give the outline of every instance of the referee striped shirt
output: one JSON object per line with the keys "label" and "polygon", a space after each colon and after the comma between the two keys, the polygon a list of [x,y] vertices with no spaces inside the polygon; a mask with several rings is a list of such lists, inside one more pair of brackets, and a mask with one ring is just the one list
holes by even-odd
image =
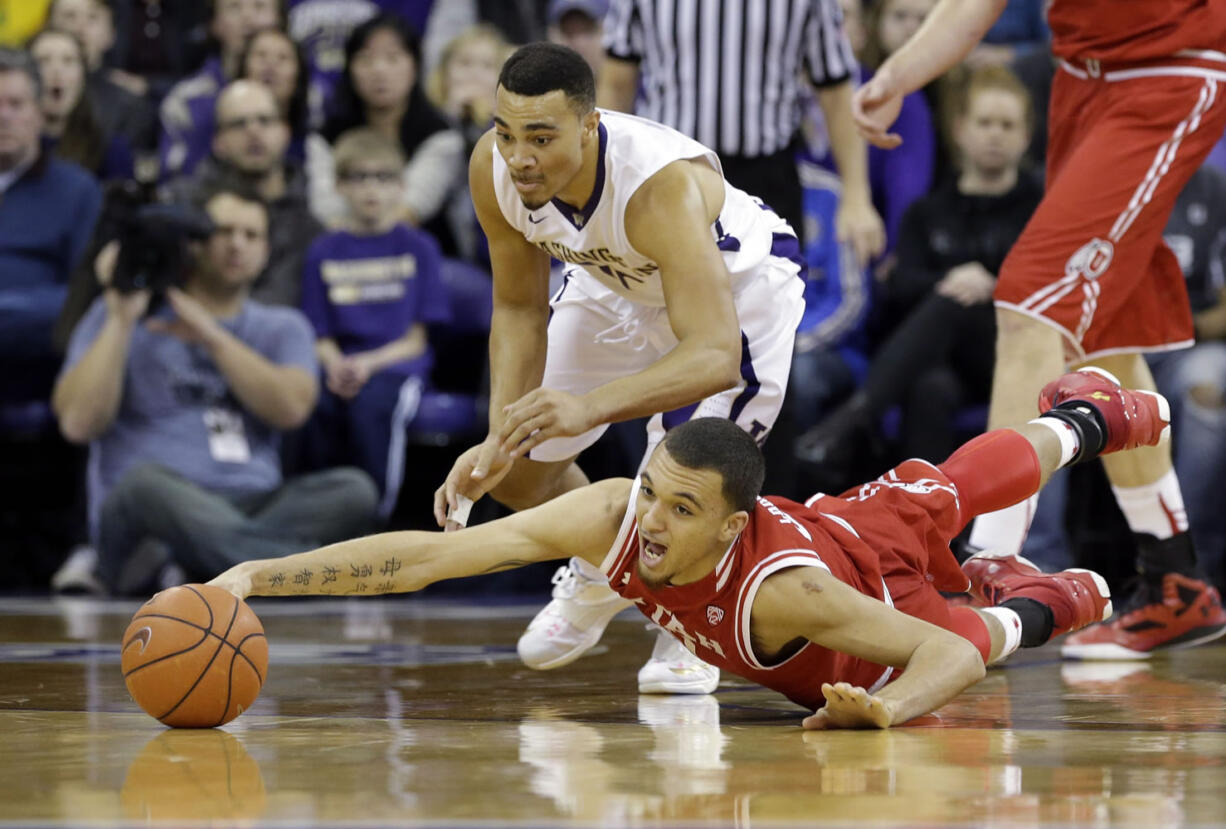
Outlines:
{"label": "referee striped shirt", "polygon": [[606,21],[604,46],[611,57],[639,63],[643,94],[635,113],[665,123],[724,155],[755,157],[770,155],[786,148],[801,124],[802,69],[815,86],[833,85],[850,78],[856,70],[856,62],[844,33],[839,0],[612,0]]}

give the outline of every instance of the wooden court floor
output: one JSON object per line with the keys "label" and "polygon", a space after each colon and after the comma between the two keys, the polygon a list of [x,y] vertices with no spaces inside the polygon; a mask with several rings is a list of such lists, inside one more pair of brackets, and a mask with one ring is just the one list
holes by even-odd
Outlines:
{"label": "wooden court floor", "polygon": [[271,642],[270,677],[254,708],[221,730],[170,731],[139,711],[127,696],[120,673],[118,639],[137,603],[73,599],[0,601],[0,824],[7,826],[230,825],[259,826],[554,825],[631,826],[1226,826],[1226,644],[1170,654],[1146,663],[1103,666],[1060,662],[1053,647],[1024,653],[939,712],[912,726],[883,732],[804,733],[798,726],[803,712],[776,695],[727,676],[715,695],[698,697],[638,696],[634,675],[653,642],[631,611],[615,620],[597,650],[569,667],[541,674],[520,666],[514,642],[536,607],[398,599],[337,601],[253,600]]}

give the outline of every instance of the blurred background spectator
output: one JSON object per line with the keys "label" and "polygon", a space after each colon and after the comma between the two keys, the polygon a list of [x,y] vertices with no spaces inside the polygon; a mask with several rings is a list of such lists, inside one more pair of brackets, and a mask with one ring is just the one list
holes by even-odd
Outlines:
{"label": "blurred background spectator", "polygon": [[308,185],[302,167],[289,157],[291,131],[272,90],[258,81],[238,80],[226,86],[216,100],[215,132],[211,141],[212,152],[191,175],[175,179],[165,188],[169,197],[178,203],[191,203],[220,183],[237,182],[259,195],[268,207],[270,255],[265,266],[252,287],[252,298],[265,303],[298,307],[301,289],[302,264],[306,246],[323,229],[309,210],[307,196]]}
{"label": "blurred background spectator", "polygon": [[311,466],[325,467],[352,457],[381,487],[380,516],[386,520],[396,507],[404,472],[406,434],[429,382],[433,359],[426,326],[449,322],[450,308],[440,280],[441,258],[437,242],[428,234],[401,222],[404,158],[398,142],[368,127],[345,132],[336,142],[335,153],[338,187],[349,208],[348,227],[322,235],[309,247],[303,278],[303,308],[314,329],[324,389],[307,433]]}
{"label": "blurred background spectator", "polygon": [[282,15],[277,0],[212,0],[208,31],[214,48],[205,62],[195,74],[175,84],[161,101],[159,151],[161,177],[165,179],[191,173],[197,163],[207,155],[213,127],[215,98],[222,87],[239,73],[241,55],[249,37],[259,30],[282,25]]}
{"label": "blurred background spectator", "polygon": [[42,94],[35,63],[27,54],[0,49],[0,350],[6,361],[4,397],[11,401],[46,399],[59,357],[52,347],[51,330],[66,295],[69,275],[88,243],[100,207],[101,191],[91,176],[77,165],[56,159],[42,149],[40,140],[44,119],[39,104]]}
{"label": "blurred background spectator", "polygon": [[6,369],[0,387],[0,483],[7,494],[0,506],[0,527],[7,556],[0,586],[45,589],[49,575],[83,531],[78,502],[83,482],[82,459],[58,435],[47,403],[60,358],[52,340],[52,328],[65,299],[70,273],[89,242],[101,200],[100,188],[90,175],[75,164],[59,160],[41,148],[41,89],[35,64],[27,53],[0,47],[0,352]]}
{"label": "blurred background spectator", "polygon": [[346,219],[347,209],[336,187],[332,145],[342,133],[359,126],[368,126],[399,142],[407,160],[404,170],[404,194],[402,219],[413,226],[429,222],[439,214],[452,187],[464,177],[463,138],[428,101],[420,82],[420,50],[418,37],[401,18],[383,13],[354,28],[345,46],[345,69],[337,85],[332,112],[319,135],[312,135],[307,144],[307,163],[312,211],[328,227],[337,227]]}
{"label": "blurred background spectator", "polygon": [[569,47],[584,57],[595,74],[599,75],[605,56],[605,48],[603,42],[604,30],[603,23],[609,9],[609,0],[551,0],[547,10],[547,37],[549,41]]}
{"label": "blurred background spectator", "polygon": [[87,92],[85,55],[79,39],[67,32],[45,29],[31,40],[28,49],[37,66],[42,84],[41,106],[43,115],[42,142],[44,148],[63,160],[75,162],[101,181],[131,179],[134,175],[134,162],[131,145],[125,136],[105,129]]}
{"label": "blurred background spectator", "polygon": [[[427,78],[426,91],[429,99],[460,133],[464,139],[463,158],[468,159],[479,137],[491,127],[498,75],[503,63],[513,48],[496,28],[488,24],[477,24],[463,31],[450,41],[442,51],[439,62]],[[441,221],[433,225],[445,254],[488,265],[488,252],[475,215],[466,176],[459,176],[452,186]]]}
{"label": "blurred background spectator", "polygon": [[95,117],[105,134],[122,134],[128,139],[137,160],[141,178],[148,180],[156,175],[156,157],[153,153],[157,136],[156,112],[148,96],[148,84],[140,77],[109,66],[105,62],[112,53],[116,40],[114,14],[109,0],[53,0],[48,12],[47,27],[75,35],[84,47],[87,68],[86,95],[92,104]]}
{"label": "blurred background spectator", "polygon": [[345,44],[353,29],[381,13],[391,13],[399,16],[417,33],[423,33],[435,7],[444,4],[431,0],[288,0],[287,29],[293,40],[302,45],[309,69],[309,81],[312,111],[321,116],[327,109],[334,89],[345,68]]}
{"label": "blurred background spectator", "polygon": [[305,161],[305,143],[308,132],[315,125],[310,109],[308,90],[309,85],[304,53],[283,29],[271,27],[256,32],[250,36],[240,56],[238,78],[260,82],[271,90],[290,133],[286,154],[286,158],[299,165]]}
{"label": "blurred background spectator", "polygon": [[[878,278],[885,278],[893,264],[892,254],[896,245],[903,214],[916,199],[928,192],[934,181],[938,149],[937,132],[932,111],[923,91],[905,95],[899,117],[893,129],[904,139],[902,145],[891,151],[869,146],[869,179],[874,204],[885,223],[887,240],[884,256],[877,266]],[[916,31],[937,0],[879,0],[871,7],[864,24],[866,38],[862,53],[861,82],[868,80],[885,59],[904,43]],[[843,0],[842,6],[853,16],[859,0]]]}

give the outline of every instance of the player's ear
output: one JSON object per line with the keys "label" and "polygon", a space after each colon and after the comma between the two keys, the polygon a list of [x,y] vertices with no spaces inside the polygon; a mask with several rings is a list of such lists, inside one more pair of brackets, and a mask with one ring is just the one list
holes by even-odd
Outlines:
{"label": "player's ear", "polygon": [[583,118],[583,132],[585,140],[591,140],[596,136],[600,118],[599,110],[593,109]]}
{"label": "player's ear", "polygon": [[720,534],[721,541],[729,543],[740,533],[744,530],[748,522],[749,517],[749,513],[743,510],[739,510],[731,514],[725,521]]}

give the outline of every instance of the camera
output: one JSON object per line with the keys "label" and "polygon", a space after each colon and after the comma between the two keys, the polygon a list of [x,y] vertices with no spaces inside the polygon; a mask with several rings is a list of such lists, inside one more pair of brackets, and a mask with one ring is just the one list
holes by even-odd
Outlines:
{"label": "camera", "polygon": [[104,210],[105,234],[119,242],[120,251],[110,286],[122,293],[148,290],[162,294],[168,286],[181,285],[190,267],[188,242],[206,240],[215,231],[212,222],[203,210],[187,205],[156,202],[153,187],[130,181],[114,185],[107,192]]}

